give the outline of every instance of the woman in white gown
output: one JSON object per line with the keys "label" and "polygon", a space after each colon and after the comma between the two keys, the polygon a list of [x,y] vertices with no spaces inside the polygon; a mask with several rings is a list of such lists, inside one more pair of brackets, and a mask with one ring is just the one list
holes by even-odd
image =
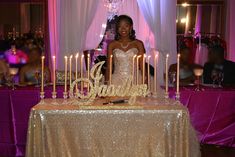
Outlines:
{"label": "woman in white gown", "polygon": [[[117,20],[116,25],[116,31],[115,40],[111,42],[108,46],[108,59],[109,59],[111,55],[113,55],[113,59],[112,63],[114,64],[113,69],[112,80],[112,84],[117,85],[122,85],[129,77],[133,76],[133,59],[134,55],[138,56],[139,55],[143,56],[144,52],[145,54],[145,49],[142,41],[136,39],[135,32],[133,29],[133,22],[131,18],[129,16],[125,15],[120,15]],[[105,80],[108,81],[109,79],[109,72],[110,62],[108,61],[108,65],[107,67]],[[143,59],[139,58],[139,65],[140,65],[144,64],[142,63]],[[142,72],[142,66],[139,66],[139,68]]]}

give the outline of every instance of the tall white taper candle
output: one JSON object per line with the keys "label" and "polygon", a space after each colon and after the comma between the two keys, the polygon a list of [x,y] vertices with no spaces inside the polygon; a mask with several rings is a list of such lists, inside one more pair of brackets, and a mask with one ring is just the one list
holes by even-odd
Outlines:
{"label": "tall white taper candle", "polygon": [[137,55],[137,59],[136,70],[136,85],[140,84],[139,83],[139,60],[141,56],[140,54],[138,57]]}
{"label": "tall white taper candle", "polygon": [[69,63],[69,85],[71,89],[72,81],[72,60],[73,56],[71,55],[70,54]]}
{"label": "tall white taper candle", "polygon": [[[75,80],[79,79],[78,78],[78,63],[79,53],[77,53],[75,57]],[[78,88],[77,83],[75,87],[76,87],[76,94],[78,92]]]}
{"label": "tall white taper candle", "polygon": [[136,55],[133,56],[132,67],[132,84],[135,84],[135,81],[134,83],[135,79],[135,61]]}
{"label": "tall white taper candle", "polygon": [[68,57],[66,56],[64,57],[65,63],[65,69],[64,73],[65,71],[64,76],[65,76],[64,83],[64,91],[66,94],[67,90],[67,78],[68,68],[67,70],[68,66]]}
{"label": "tall white taper candle", "polygon": [[155,54],[154,61],[154,94],[156,94],[157,90],[157,64],[158,58],[158,54]]}
{"label": "tall white taper candle", "polygon": [[176,93],[179,94],[179,83],[180,79],[179,81],[180,67],[180,54],[178,54],[177,57],[177,75],[176,82],[177,86],[176,84],[177,90],[176,88]]}
{"label": "tall white taper candle", "polygon": [[143,56],[142,60],[143,58],[142,63],[142,84],[145,84],[145,61],[146,57],[144,53],[143,55]]}
{"label": "tall white taper candle", "polygon": [[44,92],[44,62],[45,56],[42,56],[41,59],[41,92]]}
{"label": "tall white taper candle", "polygon": [[147,71],[147,76],[148,74],[147,79],[148,85],[148,89],[151,90],[151,86],[150,77],[150,60],[151,56],[149,55],[147,59],[148,64]]}
{"label": "tall white taper candle", "polygon": [[168,93],[168,66],[169,54],[166,55],[165,68],[165,92]]}
{"label": "tall white taper candle", "polygon": [[113,84],[112,83],[112,65],[113,55],[110,55],[109,62],[110,62],[109,65],[109,85]]}
{"label": "tall white taper candle", "polygon": [[56,58],[57,57],[53,56],[53,91],[55,94],[56,90]]}

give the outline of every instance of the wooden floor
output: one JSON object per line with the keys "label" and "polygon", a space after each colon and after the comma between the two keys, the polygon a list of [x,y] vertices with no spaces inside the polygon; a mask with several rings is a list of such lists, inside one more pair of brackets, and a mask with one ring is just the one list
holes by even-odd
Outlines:
{"label": "wooden floor", "polygon": [[214,145],[202,144],[201,147],[201,157],[235,157],[235,148],[233,148],[218,146]]}

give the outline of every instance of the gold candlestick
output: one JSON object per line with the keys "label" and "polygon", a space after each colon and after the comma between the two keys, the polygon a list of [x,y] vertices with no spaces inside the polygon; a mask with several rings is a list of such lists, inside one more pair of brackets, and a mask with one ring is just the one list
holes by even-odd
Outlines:
{"label": "gold candlestick", "polygon": [[56,93],[57,95],[56,90],[56,58],[57,57],[53,56],[53,87],[52,98],[55,99],[56,97]]}
{"label": "gold candlestick", "polygon": [[68,96],[67,95],[67,70],[68,66],[67,68],[68,64],[68,58],[66,55],[64,58],[65,62],[65,66],[64,79],[64,91],[63,96],[65,100]]}
{"label": "gold candlestick", "polygon": [[44,62],[45,56],[42,56],[41,59],[41,67],[42,65],[41,70],[41,87],[40,98],[43,99],[44,97],[44,93],[45,95],[44,90]]}

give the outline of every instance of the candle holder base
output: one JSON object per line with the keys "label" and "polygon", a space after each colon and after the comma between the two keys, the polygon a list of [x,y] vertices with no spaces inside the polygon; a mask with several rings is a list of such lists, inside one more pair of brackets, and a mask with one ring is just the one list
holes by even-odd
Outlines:
{"label": "candle holder base", "polygon": [[40,98],[43,99],[45,98],[45,92],[40,92]]}
{"label": "candle holder base", "polygon": [[158,96],[157,92],[152,92],[152,96],[153,98],[157,98]]}
{"label": "candle holder base", "polygon": [[181,93],[177,92],[176,91],[175,100],[180,101],[180,94]]}
{"label": "candle holder base", "polygon": [[165,92],[165,96],[164,94],[165,99],[168,99],[169,97],[169,92]]}
{"label": "candle holder base", "polygon": [[63,92],[63,98],[66,99],[68,98],[68,93],[67,92]]}
{"label": "candle holder base", "polygon": [[52,98],[55,99],[57,98],[57,92],[52,92]]}

